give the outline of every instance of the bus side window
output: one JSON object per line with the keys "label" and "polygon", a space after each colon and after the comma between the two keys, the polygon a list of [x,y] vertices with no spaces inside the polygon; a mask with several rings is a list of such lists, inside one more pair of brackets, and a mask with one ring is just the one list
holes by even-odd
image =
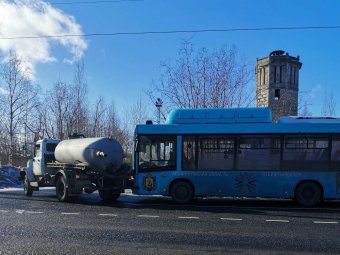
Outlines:
{"label": "bus side window", "polygon": [[264,137],[263,135],[259,136],[253,135],[245,135],[239,137],[238,142],[237,165],[237,169],[240,170],[248,169],[249,170],[280,170],[280,156],[281,140],[280,136],[268,136]]}
{"label": "bus side window", "polygon": [[232,170],[234,167],[234,137],[230,136],[226,136],[220,135],[213,136],[199,136],[198,161],[198,169],[203,170]]}
{"label": "bus side window", "polygon": [[323,135],[306,135],[302,136],[290,135],[285,135],[285,144],[283,154],[283,159],[282,166],[283,170],[328,170],[329,154],[329,140],[327,136]]}
{"label": "bus side window", "polygon": [[332,160],[340,161],[340,137],[334,137],[332,141],[332,151],[331,156]]}
{"label": "bus side window", "polygon": [[331,168],[334,170],[340,170],[340,163],[339,165],[340,159],[340,136],[334,136],[332,140],[332,144],[331,159]]}
{"label": "bus side window", "polygon": [[183,136],[182,158],[182,169],[185,170],[192,170],[196,169],[196,141],[195,136]]}

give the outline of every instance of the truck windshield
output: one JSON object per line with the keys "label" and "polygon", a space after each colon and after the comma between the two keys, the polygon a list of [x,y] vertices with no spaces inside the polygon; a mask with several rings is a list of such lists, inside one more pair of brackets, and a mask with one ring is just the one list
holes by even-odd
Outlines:
{"label": "truck windshield", "polygon": [[41,144],[39,144],[41,143],[35,145],[35,157],[41,157],[41,146],[40,148]]}

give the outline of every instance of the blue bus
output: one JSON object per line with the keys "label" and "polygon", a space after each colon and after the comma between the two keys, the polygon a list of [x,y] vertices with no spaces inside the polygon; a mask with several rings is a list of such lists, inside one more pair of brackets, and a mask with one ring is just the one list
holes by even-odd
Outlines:
{"label": "blue bus", "polygon": [[188,203],[195,197],[216,197],[281,198],[294,199],[303,206],[314,206],[323,200],[331,200],[340,199],[340,118],[326,117],[281,117],[277,122],[273,123],[270,108],[238,108],[236,109],[175,109],[169,115],[166,123],[161,125],[154,125],[150,123],[136,126],[135,135],[134,169],[135,173],[133,193],[143,195],[158,195],[171,196],[175,202],[183,204]]}

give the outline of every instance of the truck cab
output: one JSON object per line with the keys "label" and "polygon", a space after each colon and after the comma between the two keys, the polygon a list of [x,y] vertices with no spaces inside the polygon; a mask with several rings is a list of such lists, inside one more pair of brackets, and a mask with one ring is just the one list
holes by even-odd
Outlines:
{"label": "truck cab", "polygon": [[54,151],[60,140],[48,139],[44,139],[36,142],[35,147],[33,162],[33,174],[38,177],[43,176],[46,172],[46,164],[55,161]]}
{"label": "truck cab", "polygon": [[60,140],[50,139],[44,139],[38,140],[35,144],[34,149],[33,158],[28,161],[27,166],[25,169],[24,177],[25,183],[29,183],[33,190],[38,190],[38,182],[42,180],[46,172],[46,164],[55,161],[54,151],[56,147]]}

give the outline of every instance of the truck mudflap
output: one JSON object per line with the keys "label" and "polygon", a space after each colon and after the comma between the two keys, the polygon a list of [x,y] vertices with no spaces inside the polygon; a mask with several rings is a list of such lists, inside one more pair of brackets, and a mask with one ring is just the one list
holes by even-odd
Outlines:
{"label": "truck mudflap", "polygon": [[134,186],[134,177],[133,175],[129,175],[131,176],[128,176],[125,178],[124,179],[123,187],[125,191],[125,189],[130,189],[132,190]]}

